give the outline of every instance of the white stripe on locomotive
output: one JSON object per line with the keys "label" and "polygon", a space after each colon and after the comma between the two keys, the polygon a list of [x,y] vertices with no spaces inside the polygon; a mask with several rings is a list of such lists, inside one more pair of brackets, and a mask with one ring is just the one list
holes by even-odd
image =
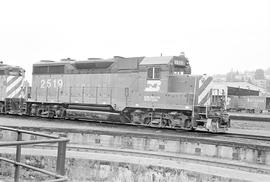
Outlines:
{"label": "white stripe on locomotive", "polygon": [[[12,98],[16,96],[16,97],[20,97],[22,96],[21,93],[23,85],[23,76],[20,76],[15,79],[16,76],[8,76],[7,79],[7,84],[8,84],[6,88],[7,99],[8,98]],[[10,93],[8,92],[13,91]],[[13,80],[12,82],[10,81]],[[10,82],[12,83],[9,83]]]}
{"label": "white stripe on locomotive", "polygon": [[14,87],[21,81],[23,80],[23,77],[21,76],[19,77],[15,80],[15,81],[8,85],[7,84],[6,92],[8,92]]}
{"label": "white stripe on locomotive", "polygon": [[211,79],[208,77],[203,76],[199,81],[199,90],[201,87],[205,87],[205,88],[199,96],[198,94],[198,104],[201,105],[209,105],[210,103],[210,99],[209,95],[211,91],[212,86],[212,82],[210,82],[206,87],[204,86],[208,83],[204,80]]}
{"label": "white stripe on locomotive", "polygon": [[8,82],[14,78],[16,76],[8,76],[7,78],[7,82]]}
{"label": "white stripe on locomotive", "polygon": [[[14,96],[18,94],[20,91],[21,93],[22,87],[21,86],[19,87],[6,97],[10,98],[14,98]],[[19,98],[21,95],[20,93]]]}

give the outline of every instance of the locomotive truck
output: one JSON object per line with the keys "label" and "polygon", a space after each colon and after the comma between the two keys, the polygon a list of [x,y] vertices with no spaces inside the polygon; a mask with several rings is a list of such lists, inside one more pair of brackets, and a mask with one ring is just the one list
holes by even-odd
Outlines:
{"label": "locomotive truck", "polygon": [[[204,75],[199,76],[191,75],[191,68],[188,59],[183,55],[178,56],[144,57],[132,57],[128,58],[117,56],[110,59],[91,58],[81,61],[76,61],[68,58],[57,61],[43,60],[33,65],[32,85],[31,92],[31,98],[23,99],[19,97],[5,98],[5,101],[1,101],[2,112],[23,114],[35,116],[55,118],[76,119],[95,121],[117,122],[158,127],[181,128],[191,129],[200,128],[204,128],[212,132],[225,131],[230,127],[230,120],[228,115],[221,106],[211,104],[211,89],[212,77]],[[9,76],[10,72],[6,72],[5,79]]]}

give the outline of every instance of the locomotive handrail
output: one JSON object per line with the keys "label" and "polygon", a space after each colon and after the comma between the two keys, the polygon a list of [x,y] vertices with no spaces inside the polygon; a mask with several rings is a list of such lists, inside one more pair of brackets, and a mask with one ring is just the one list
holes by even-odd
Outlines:
{"label": "locomotive handrail", "polygon": [[[51,180],[48,181],[52,182],[63,181],[67,181],[67,177],[63,175],[65,175],[65,169],[66,147],[66,143],[70,140],[60,136],[44,134],[39,132],[34,132],[25,130],[17,129],[1,126],[0,127],[0,131],[5,130],[15,132],[17,133],[17,141],[10,141],[0,142],[0,147],[9,146],[16,146],[16,160],[11,160],[0,156],[0,160],[13,164],[14,164],[15,167],[14,182],[19,182],[19,178],[20,168],[21,167],[27,168],[50,176],[55,178],[57,179]],[[22,163],[21,162],[21,145],[37,144],[41,144],[43,143],[58,143],[57,161],[56,164],[56,173],[55,173],[26,164]],[[49,138],[50,139],[36,140],[26,141],[22,141],[22,134],[28,134],[43,137]]]}
{"label": "locomotive handrail", "polygon": [[196,95],[196,91],[197,77],[195,77],[194,84],[193,95],[192,110],[192,122],[194,122],[195,114],[195,103]]}
{"label": "locomotive handrail", "polygon": [[2,126],[0,126],[0,129],[5,130],[16,132],[19,132],[27,134],[32,134],[38,136],[52,138],[58,139],[59,137],[60,136],[49,134],[45,134],[43,133],[30,131],[24,130],[13,128],[6,127]]}
{"label": "locomotive handrail", "polygon": [[14,164],[14,165],[18,165],[23,167],[28,168],[32,170],[37,171],[41,173],[49,175],[56,178],[59,178],[55,180],[46,181],[48,182],[52,182],[57,180],[58,181],[66,181],[67,179],[66,177],[50,172],[36,167],[25,164],[18,162],[16,162],[12,160],[1,157],[0,156],[0,160],[2,160],[6,162]]}

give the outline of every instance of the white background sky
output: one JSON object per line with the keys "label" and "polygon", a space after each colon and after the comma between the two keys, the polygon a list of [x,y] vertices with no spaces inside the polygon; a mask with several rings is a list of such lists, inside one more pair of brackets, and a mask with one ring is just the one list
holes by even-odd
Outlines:
{"label": "white background sky", "polygon": [[183,51],[190,60],[193,74],[213,74],[226,73],[232,69],[241,71],[261,68],[265,69],[270,67],[270,0],[179,0],[175,1],[141,0],[130,1],[126,0],[100,0],[94,1],[70,0],[7,0],[0,0],[0,60],[7,64],[18,65],[26,69],[29,80],[32,70],[32,64],[43,59],[58,60],[69,57],[80,60],[90,57],[96,57],[109,58],[116,55],[129,57],[136,56],[159,56],[161,52],[165,55],[177,55]]}

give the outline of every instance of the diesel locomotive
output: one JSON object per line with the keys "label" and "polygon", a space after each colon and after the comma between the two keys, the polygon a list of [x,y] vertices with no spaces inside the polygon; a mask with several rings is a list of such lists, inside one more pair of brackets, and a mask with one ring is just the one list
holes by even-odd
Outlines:
{"label": "diesel locomotive", "polygon": [[[22,87],[20,91],[15,93],[10,96],[11,90],[16,90],[18,87],[11,89],[12,81],[24,76],[24,69],[17,69],[17,75],[12,75],[14,71],[6,72],[2,75],[5,85],[1,91],[2,100],[0,103],[1,112],[23,114],[35,116],[55,118],[76,119],[96,121],[118,122],[157,127],[182,128],[190,129],[203,128],[213,132],[226,131],[230,126],[230,118],[221,105],[212,104],[211,87],[212,77],[204,75],[191,75],[191,67],[188,59],[182,54],[177,56],[143,57],[130,57],[128,58],[117,56],[110,59],[90,58],[86,60],[76,61],[69,58],[58,61],[43,60],[33,65],[32,85],[31,92],[31,98],[25,98],[26,93],[26,89]],[[19,85],[21,81],[15,81]]]}

